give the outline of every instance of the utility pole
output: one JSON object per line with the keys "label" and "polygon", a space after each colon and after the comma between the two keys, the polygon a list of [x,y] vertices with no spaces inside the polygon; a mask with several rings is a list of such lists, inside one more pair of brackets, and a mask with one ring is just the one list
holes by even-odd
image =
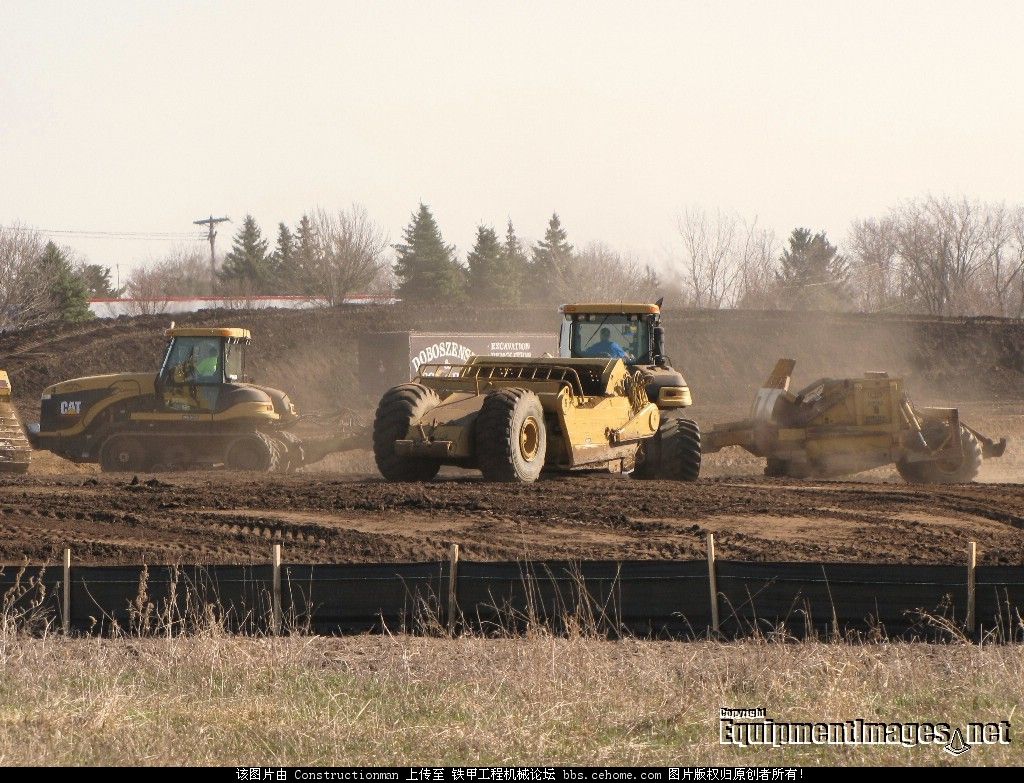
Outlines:
{"label": "utility pole", "polygon": [[216,279],[215,256],[215,241],[217,233],[214,227],[216,223],[230,222],[230,218],[226,217],[214,218],[211,213],[210,218],[194,221],[194,224],[208,226],[208,239],[210,246],[210,259],[211,285],[215,285]]}

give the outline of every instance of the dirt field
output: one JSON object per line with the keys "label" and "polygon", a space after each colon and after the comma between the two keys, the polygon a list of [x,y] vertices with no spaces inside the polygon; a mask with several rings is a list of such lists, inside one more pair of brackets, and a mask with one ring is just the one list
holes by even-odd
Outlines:
{"label": "dirt field", "polygon": [[290,562],[355,562],[412,561],[441,558],[450,542],[462,544],[466,558],[481,560],[560,558],[605,559],[686,559],[703,557],[705,532],[716,531],[719,557],[751,561],[802,560],[885,562],[961,562],[967,540],[979,542],[982,563],[1024,563],[1024,486],[1000,484],[919,487],[883,482],[798,482],[749,477],[703,479],[694,485],[602,477],[545,480],[530,486],[492,485],[469,477],[404,486],[331,473],[272,477],[208,473],[145,477],[77,476],[31,477],[0,484],[0,562],[58,562],[63,546],[72,546],[77,563],[264,562],[272,542],[282,542]]}

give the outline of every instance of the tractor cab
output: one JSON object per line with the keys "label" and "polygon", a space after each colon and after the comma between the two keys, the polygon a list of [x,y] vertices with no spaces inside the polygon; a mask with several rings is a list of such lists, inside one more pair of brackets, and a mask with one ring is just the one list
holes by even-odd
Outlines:
{"label": "tractor cab", "polygon": [[245,382],[245,349],[251,341],[249,330],[236,328],[176,328],[172,326],[165,333],[169,340],[157,381],[157,390],[167,408],[173,410],[189,410],[214,411],[218,409],[221,394],[225,387]]}
{"label": "tractor cab", "polygon": [[664,329],[661,324],[661,299],[657,303],[581,304],[565,304],[560,309],[563,316],[560,333],[560,356],[566,358],[619,358],[632,370],[641,370],[647,378],[647,392],[649,399],[663,409],[688,407],[691,403],[690,392],[681,374],[670,367],[665,352]]}
{"label": "tractor cab", "polygon": [[568,304],[561,307],[563,318],[560,336],[560,355],[569,358],[621,358],[628,366],[665,364],[663,330],[660,324],[660,306],[656,304]]}

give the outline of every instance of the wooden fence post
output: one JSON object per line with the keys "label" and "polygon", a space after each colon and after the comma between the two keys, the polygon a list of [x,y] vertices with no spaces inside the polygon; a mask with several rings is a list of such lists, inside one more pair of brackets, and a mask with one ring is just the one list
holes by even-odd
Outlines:
{"label": "wooden fence post", "polygon": [[70,631],[70,601],[71,591],[70,587],[71,569],[71,548],[65,548],[63,555],[63,590],[62,613],[62,629],[65,636],[69,635]]}
{"label": "wooden fence post", "polygon": [[457,592],[457,583],[460,548],[459,544],[451,544],[449,552],[448,599],[446,616],[448,633],[453,634],[458,613]]}
{"label": "wooden fence post", "polygon": [[710,600],[712,627],[714,633],[717,637],[720,632],[720,624],[718,595],[715,551],[714,534],[709,532],[707,535],[707,556],[709,580]]}
{"label": "wooden fence post", "polygon": [[976,627],[976,542],[972,541],[968,543],[967,552],[967,613],[966,624],[968,633],[974,635]]}
{"label": "wooden fence post", "polygon": [[272,609],[273,613],[272,628],[272,633],[280,636],[282,621],[281,592],[281,544],[274,544],[272,548],[273,580]]}

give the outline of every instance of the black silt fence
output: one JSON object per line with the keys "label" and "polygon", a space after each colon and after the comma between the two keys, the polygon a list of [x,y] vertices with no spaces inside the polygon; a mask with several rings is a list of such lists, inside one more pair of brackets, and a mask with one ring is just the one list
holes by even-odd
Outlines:
{"label": "black silt fence", "polygon": [[[279,574],[280,590],[275,591],[273,566],[71,566],[68,597],[68,631],[79,633],[182,633],[213,623],[236,633],[272,633],[275,595],[279,593],[282,630],[321,633],[470,631],[484,633],[515,633],[540,625],[557,632],[683,638],[738,638],[754,635],[838,637],[947,638],[952,635],[975,636],[1004,641],[1024,641],[1024,566],[979,566],[975,572],[975,630],[968,627],[968,567],[961,565],[902,565],[764,562],[702,561],[599,561],[461,562],[454,557],[446,562],[332,565],[282,563]],[[26,627],[60,629],[65,621],[64,571],[60,566],[23,568],[0,567],[1,618]],[[716,574],[718,627],[716,633],[709,574]]]}

